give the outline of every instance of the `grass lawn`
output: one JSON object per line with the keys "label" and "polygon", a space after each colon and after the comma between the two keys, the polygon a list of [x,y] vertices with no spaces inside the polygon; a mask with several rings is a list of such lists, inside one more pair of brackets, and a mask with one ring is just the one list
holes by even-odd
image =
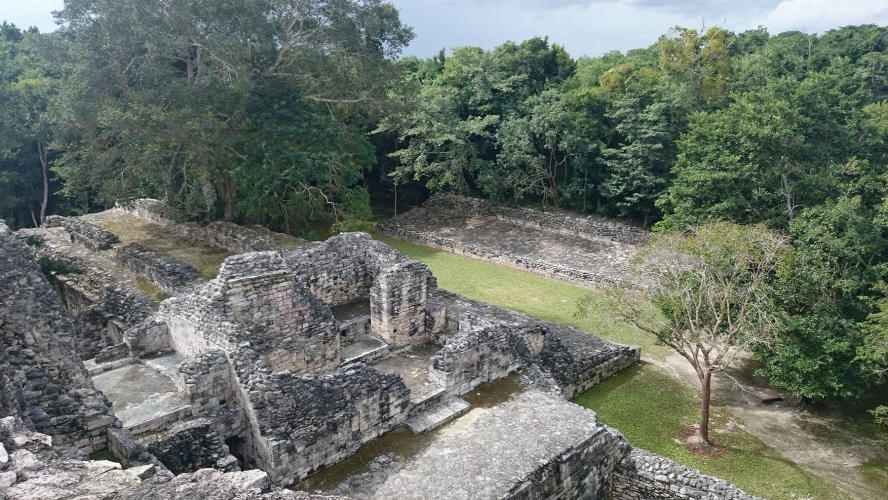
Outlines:
{"label": "grass lawn", "polygon": [[[697,397],[692,389],[679,380],[647,363],[641,363],[578,397],[575,401],[597,411],[604,422],[622,431],[633,445],[655,452],[732,482],[752,494],[773,498],[846,498],[832,486],[788,460],[758,439],[737,428],[717,434],[715,439],[728,449],[721,458],[707,458],[690,453],[676,440],[683,429],[696,421],[698,413]],[[596,291],[499,265],[457,255],[386,237],[375,235],[378,239],[427,264],[442,288],[468,297],[515,310],[546,320],[573,326],[616,342],[641,346],[645,355],[660,358],[669,353],[668,348],[656,345],[649,336],[612,318],[604,308],[587,318],[575,318],[575,302],[585,294]],[[730,419],[721,408],[713,408],[716,423],[724,424]]]}

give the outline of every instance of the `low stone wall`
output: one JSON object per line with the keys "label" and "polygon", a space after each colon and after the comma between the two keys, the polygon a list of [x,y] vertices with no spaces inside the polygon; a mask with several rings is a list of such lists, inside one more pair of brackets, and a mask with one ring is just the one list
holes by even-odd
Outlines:
{"label": "low stone wall", "polygon": [[71,241],[79,243],[91,250],[96,251],[111,249],[114,244],[120,243],[119,238],[114,234],[88,222],[75,218],[67,218],[61,221],[61,225],[70,235]]}
{"label": "low stone wall", "polygon": [[213,424],[209,419],[200,418],[177,423],[161,433],[150,435],[145,438],[148,451],[154,455],[172,472],[176,474],[191,472],[204,468],[215,468],[227,472],[239,470],[236,459],[232,458],[222,438],[215,432]]}
{"label": "low stone wall", "polygon": [[194,267],[177,259],[151,250],[141,245],[135,244],[130,244],[117,249],[116,254],[116,260],[132,271],[145,277],[152,283],[166,292],[174,295],[186,292],[192,289],[194,285],[202,281]]}
{"label": "low stone wall", "polygon": [[438,289],[433,301],[442,304],[446,311],[446,322],[449,329],[463,331],[474,327],[498,329],[502,332],[527,332],[542,331],[546,333],[540,337],[544,340],[541,350],[534,350],[533,361],[553,378],[566,398],[572,398],[584,391],[589,389],[640,360],[640,349],[636,346],[630,346],[614,343],[570,327],[540,320],[514,311],[470,299]]}
{"label": "low stone wall", "polygon": [[204,225],[192,222],[178,222],[176,215],[166,204],[158,200],[150,199],[142,199],[120,204],[117,207],[131,214],[172,231],[186,238],[207,243],[237,253],[278,249],[280,239],[291,239],[289,236],[274,232],[260,226],[245,226],[223,221],[216,221]]}
{"label": "low stone wall", "polygon": [[[435,194],[424,205],[375,225],[376,232],[430,247],[584,285],[601,283],[612,284],[624,281],[628,273],[628,261],[637,250],[637,245],[647,240],[648,232],[644,229],[595,217],[582,217],[562,212],[541,212],[529,209],[492,206],[485,201],[446,194]],[[567,235],[574,241],[564,241]],[[541,247],[552,251],[541,252]],[[477,227],[488,228],[483,231]]]}
{"label": "low stone wall", "polygon": [[510,374],[528,363],[532,362],[532,358],[540,353],[544,344],[542,328],[508,328],[501,325],[493,325],[482,328],[461,328],[459,333],[447,341],[446,345],[430,359],[430,370],[429,377],[444,386],[451,395],[462,395],[482,384],[497,380]]}
{"label": "low stone wall", "polygon": [[631,453],[619,463],[610,479],[610,499],[615,500],[755,500],[757,498],[749,495],[733,485],[721,479],[705,475],[698,470],[684,466],[664,457],[639,449],[633,449]]}
{"label": "low stone wall", "polygon": [[495,217],[500,220],[532,229],[553,233],[574,236],[586,239],[603,239],[635,245],[643,244],[649,237],[649,232],[642,228],[594,216],[581,216],[567,212],[559,211],[543,212],[527,208],[493,205],[483,200],[444,193],[437,193],[424,202],[423,207],[444,209],[470,215]]}

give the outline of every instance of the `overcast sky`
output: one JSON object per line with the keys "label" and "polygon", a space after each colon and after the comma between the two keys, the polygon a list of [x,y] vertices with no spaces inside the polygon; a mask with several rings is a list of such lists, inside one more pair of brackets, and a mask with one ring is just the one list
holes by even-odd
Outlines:
{"label": "overcast sky", "polygon": [[[671,27],[677,25],[694,28],[718,25],[740,32],[763,24],[772,33],[793,30],[819,32],[844,25],[870,23],[888,26],[888,0],[523,0],[390,0],[401,12],[402,21],[415,28],[416,37],[405,53],[422,57],[434,55],[439,49],[470,45],[491,48],[507,40],[520,41],[537,35],[549,37],[550,41],[563,45],[573,57],[600,55],[611,50],[625,50],[648,46]],[[0,0],[0,20],[10,21],[21,27],[36,26],[44,32],[55,29],[51,13],[62,6],[64,0]]]}

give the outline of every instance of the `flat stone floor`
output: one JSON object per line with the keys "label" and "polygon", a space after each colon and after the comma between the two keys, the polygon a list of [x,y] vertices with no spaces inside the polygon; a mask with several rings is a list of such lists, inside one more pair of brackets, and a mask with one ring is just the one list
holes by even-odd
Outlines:
{"label": "flat stone floor", "polygon": [[459,500],[504,498],[510,489],[540,466],[597,434],[606,431],[593,412],[548,393],[537,391],[528,391],[498,406],[488,409],[476,409],[444,428],[426,450],[407,461],[399,471],[391,476],[372,493],[371,498],[426,499],[430,498]]}
{"label": "flat stone floor", "polygon": [[[184,395],[180,394],[173,379],[159,370],[140,363],[134,363],[93,376],[94,385],[105,394],[112,403],[115,413],[125,427],[131,427],[187,405]],[[156,362],[163,365],[164,359]]]}
{"label": "flat stone floor", "polygon": [[340,353],[340,357],[343,363],[350,362],[381,349],[387,348],[387,344],[380,340],[369,336],[365,336],[359,338],[353,342],[342,346]]}
{"label": "flat stone floor", "polygon": [[373,364],[373,367],[383,372],[394,373],[401,376],[405,383],[411,391],[411,401],[415,404],[444,389],[439,385],[428,380],[429,368],[429,361],[441,348],[435,345],[427,344],[385,358]]}
{"label": "flat stone floor", "polygon": [[368,297],[364,299],[345,304],[332,307],[331,310],[335,320],[341,323],[370,315],[370,302]]}
{"label": "flat stone floor", "polygon": [[[532,229],[492,217],[476,216],[468,217],[437,208],[419,207],[386,222],[382,227],[398,227],[427,236],[448,241],[455,248],[478,248],[481,252],[469,252],[469,254],[479,258],[514,266],[516,262],[525,262],[517,267],[534,271],[532,261],[582,272],[605,281],[623,281],[627,276],[629,260],[637,253],[637,246],[601,239],[588,239]],[[540,270],[541,274],[551,274]]]}

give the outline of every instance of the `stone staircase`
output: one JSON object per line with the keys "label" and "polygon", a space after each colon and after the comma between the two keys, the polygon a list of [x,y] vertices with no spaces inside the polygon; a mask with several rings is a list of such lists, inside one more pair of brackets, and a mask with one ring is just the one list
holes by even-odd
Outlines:
{"label": "stone staircase", "polygon": [[428,432],[437,428],[464,414],[472,406],[461,398],[449,396],[444,398],[437,404],[430,407],[426,410],[409,418],[406,422],[406,426],[413,432],[417,434]]}

